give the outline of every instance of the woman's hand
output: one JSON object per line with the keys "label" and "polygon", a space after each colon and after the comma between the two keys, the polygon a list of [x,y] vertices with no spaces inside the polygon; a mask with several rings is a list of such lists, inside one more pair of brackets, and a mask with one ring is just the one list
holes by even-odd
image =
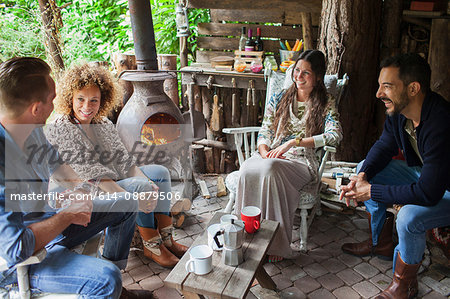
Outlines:
{"label": "woman's hand", "polygon": [[156,207],[158,202],[158,191],[156,190],[157,191],[144,192],[140,192],[139,195],[139,210],[147,214],[155,210]]}
{"label": "woman's hand", "polygon": [[268,158],[276,158],[285,159],[284,154],[285,153],[292,147],[296,144],[296,140],[294,139],[292,139],[279,146],[276,148],[269,151],[266,156]]}
{"label": "woman's hand", "polygon": [[260,154],[263,159],[267,158],[267,154],[269,151],[269,147],[267,145],[263,144],[261,144],[258,148],[258,150]]}

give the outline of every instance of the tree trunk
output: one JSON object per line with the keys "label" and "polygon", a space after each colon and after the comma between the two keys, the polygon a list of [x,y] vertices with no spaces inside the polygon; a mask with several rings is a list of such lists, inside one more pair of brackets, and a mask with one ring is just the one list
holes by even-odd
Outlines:
{"label": "tree trunk", "polygon": [[62,27],[62,21],[60,16],[59,9],[56,5],[54,1],[44,0],[38,0],[44,28],[46,39],[45,45],[47,53],[47,57],[54,73],[57,77],[60,72],[64,70],[64,63],[62,57],[59,38],[59,27]]}
{"label": "tree trunk", "polygon": [[376,121],[375,110],[377,103],[376,97],[379,54],[381,16],[382,0],[322,0],[321,27],[319,42],[319,49],[324,52],[328,60],[327,73],[348,74],[350,79],[346,94],[339,104],[340,119],[343,129],[344,136],[337,158],[341,160],[352,161],[358,161],[364,158],[368,150],[380,134]]}
{"label": "tree trunk", "polygon": [[402,18],[402,0],[385,0],[384,3],[383,23],[383,27],[381,41],[381,60],[383,59],[400,53],[401,24]]}
{"label": "tree trunk", "polygon": [[449,42],[450,34],[450,22],[446,19],[433,19],[432,23],[429,54],[428,59],[431,69],[431,89],[440,94],[448,101],[450,101],[450,84],[448,84],[450,77],[450,60],[449,56],[450,48]]}

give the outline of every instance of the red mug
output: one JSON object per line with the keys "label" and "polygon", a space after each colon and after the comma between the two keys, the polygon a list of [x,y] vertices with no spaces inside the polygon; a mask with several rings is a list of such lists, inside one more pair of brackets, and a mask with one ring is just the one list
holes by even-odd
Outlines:
{"label": "red mug", "polygon": [[254,206],[247,206],[241,209],[241,220],[243,220],[245,224],[245,229],[247,233],[251,234],[256,232],[260,227],[261,211],[258,207]]}

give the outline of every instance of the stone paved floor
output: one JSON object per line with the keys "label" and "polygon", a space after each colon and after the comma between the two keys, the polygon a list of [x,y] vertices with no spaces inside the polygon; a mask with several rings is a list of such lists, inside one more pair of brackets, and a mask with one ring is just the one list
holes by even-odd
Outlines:
{"label": "stone paved floor", "polygon": [[[263,289],[258,284],[252,287],[247,298],[346,298],[371,298],[379,293],[388,286],[392,277],[392,262],[373,257],[360,258],[345,254],[341,251],[340,247],[344,242],[364,241],[369,235],[367,222],[363,213],[345,209],[346,214],[328,211],[324,211],[321,216],[316,216],[309,231],[308,252],[293,260],[287,260],[277,263],[268,263],[263,266],[277,285],[278,292]],[[141,251],[136,250],[131,252],[126,270],[123,273],[123,286],[129,289],[143,289],[152,290],[155,297],[172,299],[183,298],[177,290],[164,286],[163,281],[170,271],[145,258]],[[206,200],[200,196],[194,199],[192,208],[181,229],[175,230],[174,237],[179,243],[190,246],[199,233],[201,233],[214,213],[224,208],[228,200],[228,196],[219,198],[215,197],[217,190],[215,176],[204,177],[213,198]],[[449,298],[450,292],[450,263],[437,248],[432,248],[431,253],[431,264],[419,277],[419,297],[428,299]],[[298,227],[294,227],[294,246],[298,244],[299,234]]]}

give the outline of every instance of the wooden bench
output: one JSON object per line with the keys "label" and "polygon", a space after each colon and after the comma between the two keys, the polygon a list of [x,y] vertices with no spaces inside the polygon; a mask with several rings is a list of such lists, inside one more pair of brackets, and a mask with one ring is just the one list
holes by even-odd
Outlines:
{"label": "wooden bench", "polygon": [[[235,267],[222,264],[220,251],[215,251],[213,255],[213,269],[210,273],[200,276],[186,271],[185,265],[189,259],[189,253],[185,254],[175,267],[166,278],[164,282],[167,286],[178,289],[184,294],[185,298],[198,298],[204,296],[216,298],[244,298],[248,292],[255,277],[263,288],[276,289],[276,285],[264,269],[263,266],[263,260],[277,230],[280,223],[270,220],[262,220],[261,227],[257,233],[253,234],[246,234],[246,239],[243,246],[244,254],[244,262]],[[194,242],[192,246],[203,244],[207,244],[207,231],[205,230]],[[226,213],[217,212],[210,221],[208,225],[220,222],[220,217]]]}

